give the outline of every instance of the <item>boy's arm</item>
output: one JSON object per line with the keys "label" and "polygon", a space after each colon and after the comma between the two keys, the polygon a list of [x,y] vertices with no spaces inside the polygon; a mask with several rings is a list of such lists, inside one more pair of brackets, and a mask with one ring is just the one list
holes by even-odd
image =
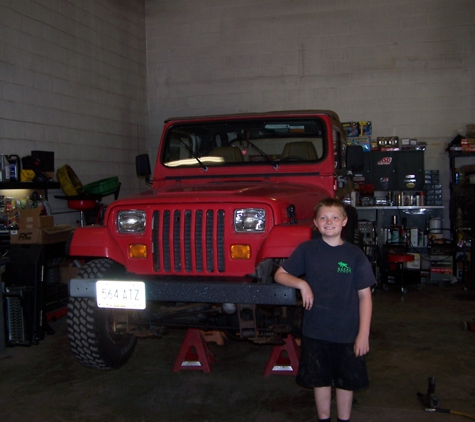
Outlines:
{"label": "boy's arm", "polygon": [[303,307],[308,310],[312,308],[314,297],[313,293],[310,287],[306,281],[300,278],[294,276],[287,272],[281,267],[279,267],[275,274],[274,278],[277,283],[300,290],[302,298],[303,303]]}
{"label": "boy's arm", "polygon": [[369,352],[369,340],[370,328],[372,312],[372,297],[371,290],[369,287],[358,291],[359,303],[359,318],[360,316],[359,331],[357,337],[355,341],[354,351],[356,356],[363,356]]}

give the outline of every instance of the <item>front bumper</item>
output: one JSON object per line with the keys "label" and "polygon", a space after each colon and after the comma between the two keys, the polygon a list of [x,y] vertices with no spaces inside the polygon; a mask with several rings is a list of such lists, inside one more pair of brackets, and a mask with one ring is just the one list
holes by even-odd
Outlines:
{"label": "front bumper", "polygon": [[[284,305],[291,306],[296,304],[296,290],[292,288],[273,283],[269,284],[244,283],[240,282],[179,281],[163,280],[159,281],[145,281],[146,301],[153,301],[162,302],[166,301],[179,302],[216,303],[232,303],[266,305]],[[70,279],[69,290],[70,297],[81,298],[96,298],[96,279]]]}

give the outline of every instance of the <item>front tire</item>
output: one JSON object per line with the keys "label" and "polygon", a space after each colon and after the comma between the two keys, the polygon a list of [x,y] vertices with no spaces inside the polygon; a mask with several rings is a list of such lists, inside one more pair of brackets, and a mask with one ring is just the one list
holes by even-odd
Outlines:
{"label": "front tire", "polygon": [[[68,327],[68,335],[71,349],[77,360],[83,365],[92,369],[105,370],[117,369],[126,363],[132,355],[137,341],[136,337],[129,334],[119,334],[114,332],[113,328],[117,314],[125,312],[108,309],[102,309],[97,307],[95,300],[87,298],[70,298],[68,305],[67,323]],[[83,266],[77,278],[114,278],[124,271],[123,267],[109,259],[98,259],[89,262]]]}

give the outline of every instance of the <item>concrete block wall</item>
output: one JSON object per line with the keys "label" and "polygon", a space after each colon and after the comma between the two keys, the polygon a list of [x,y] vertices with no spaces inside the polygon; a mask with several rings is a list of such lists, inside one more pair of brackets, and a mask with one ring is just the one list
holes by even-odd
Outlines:
{"label": "concrete block wall", "polygon": [[[20,0],[14,1],[0,0],[0,154],[29,155],[32,150],[55,151],[55,169],[69,163],[83,184],[118,175],[121,185],[121,196],[144,187],[135,176],[135,155],[146,151],[148,123],[146,88],[145,16],[143,0]],[[64,200],[52,207],[57,211],[66,208]],[[103,202],[108,202],[113,197],[106,197]]]}
{"label": "concrete block wall", "polygon": [[444,183],[444,199],[448,201],[449,162],[444,150],[449,141],[469,123],[475,123],[475,3],[470,0],[307,0],[293,1],[271,0],[146,0],[146,16],[150,143],[151,154],[156,150],[164,118],[172,116],[288,109],[324,108],[336,110],[343,121],[372,120],[374,136],[395,136],[415,138],[429,143],[424,157],[426,169],[439,169]]}

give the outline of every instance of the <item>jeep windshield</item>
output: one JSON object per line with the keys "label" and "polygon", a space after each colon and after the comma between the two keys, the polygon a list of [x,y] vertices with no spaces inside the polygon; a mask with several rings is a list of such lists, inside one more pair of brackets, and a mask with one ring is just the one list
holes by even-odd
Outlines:
{"label": "jeep windshield", "polygon": [[171,126],[166,135],[161,157],[162,163],[169,168],[176,168],[206,166],[249,166],[263,164],[281,165],[313,162],[317,162],[326,156],[326,134],[324,122],[319,119],[275,118],[258,119],[196,122],[190,123],[181,123]]}

